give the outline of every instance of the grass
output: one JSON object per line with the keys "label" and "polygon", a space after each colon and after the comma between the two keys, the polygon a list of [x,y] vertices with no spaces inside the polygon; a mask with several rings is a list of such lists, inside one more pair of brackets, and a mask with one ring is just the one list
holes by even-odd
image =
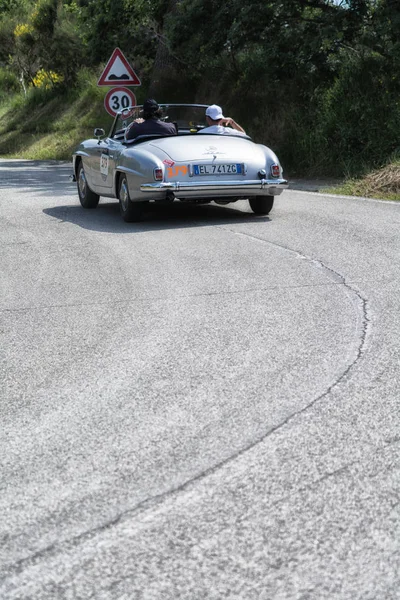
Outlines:
{"label": "grass", "polygon": [[83,140],[93,136],[94,127],[103,127],[107,132],[113,119],[104,110],[104,96],[107,90],[97,88],[95,80],[88,75],[88,80],[82,83],[82,89],[78,89],[67,92],[60,90],[31,90],[27,96],[16,94],[2,99],[0,106],[0,157],[7,158],[19,158],[37,160],[70,160],[73,149]]}
{"label": "grass", "polygon": [[400,160],[397,159],[387,165],[368,174],[358,179],[350,179],[346,181],[341,185],[333,188],[328,188],[323,191],[335,194],[357,196],[396,201],[400,201]]}

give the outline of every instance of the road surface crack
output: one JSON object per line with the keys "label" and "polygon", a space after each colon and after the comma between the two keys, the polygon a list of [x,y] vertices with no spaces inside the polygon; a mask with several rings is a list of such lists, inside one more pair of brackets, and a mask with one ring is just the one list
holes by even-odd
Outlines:
{"label": "road surface crack", "polygon": [[[133,299],[127,298],[118,300],[89,302],[76,302],[53,304],[38,306],[32,306],[0,309],[0,313],[16,313],[23,312],[52,310],[65,308],[100,307],[104,307],[133,304],[143,302],[175,301],[177,296],[163,296],[141,297]],[[202,292],[190,294],[179,294],[178,299],[187,299],[207,297],[245,294],[279,290],[288,290],[312,288],[312,289],[343,285],[349,287],[351,283],[345,283],[341,281],[332,281],[328,283],[299,284],[293,285],[279,285],[241,289],[237,290],[229,290]]]}
{"label": "road surface crack", "polygon": [[[300,252],[253,235],[235,232],[235,234],[246,236],[261,242],[273,245],[284,250],[325,270],[334,281],[346,287],[350,293],[356,297],[361,318],[360,333],[355,356],[343,371],[325,391],[300,409],[293,412],[279,423],[239,450],[225,459],[201,472],[177,486],[142,501],[101,525],[72,537],[50,545],[27,557],[21,559],[8,567],[8,573],[4,579],[14,573],[19,573],[25,568],[37,563],[45,556],[55,554],[64,548],[73,547],[88,539],[117,525],[127,519],[159,506],[162,502],[187,490],[197,483],[214,474],[227,465],[232,463],[280,430],[297,417],[308,411],[314,406],[330,395],[333,390],[346,379],[363,355],[370,324],[369,309],[367,299],[362,296],[361,292],[347,282],[344,276],[321,261],[307,256]],[[328,478],[336,476],[346,471],[350,465],[345,465],[332,472],[324,474],[316,481],[305,487],[317,485]],[[398,441],[397,437],[389,441],[394,444]]]}
{"label": "road surface crack", "polygon": [[320,268],[327,272],[330,277],[335,283],[339,283],[349,290],[351,294],[355,295],[360,306],[361,320],[361,333],[358,345],[357,355],[354,361],[350,363],[346,370],[342,374],[330,387],[325,393],[314,401],[310,406],[326,395],[346,376],[363,354],[365,343],[371,320],[369,314],[369,309],[367,299],[363,297],[361,293],[354,285],[347,281],[345,277],[333,268],[328,266],[321,260],[310,257],[298,250],[294,249],[288,247],[255,235],[231,230],[225,227],[222,228],[235,234],[253,239],[259,242],[273,246],[291,253],[296,257]]}

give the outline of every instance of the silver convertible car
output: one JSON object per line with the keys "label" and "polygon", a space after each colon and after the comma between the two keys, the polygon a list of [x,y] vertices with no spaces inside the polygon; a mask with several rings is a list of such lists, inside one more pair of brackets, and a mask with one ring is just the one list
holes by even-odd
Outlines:
{"label": "silver convertible car", "polygon": [[205,116],[206,105],[161,104],[162,120],[175,124],[177,136],[143,135],[131,140],[125,140],[125,131],[132,121],[141,115],[141,106],[126,108],[116,115],[108,138],[103,129],[94,129],[95,139],[83,141],[73,153],[73,169],[82,208],[92,209],[97,207],[100,197],[118,198],[122,217],[127,222],[140,221],[148,201],[166,203],[178,200],[183,202],[228,204],[247,198],[252,211],[259,215],[267,215],[272,209],[275,197],[281,194],[288,184],[282,175],[282,168],[276,155],[266,146],[254,143],[249,136],[238,134],[225,135],[199,132],[206,127]]}

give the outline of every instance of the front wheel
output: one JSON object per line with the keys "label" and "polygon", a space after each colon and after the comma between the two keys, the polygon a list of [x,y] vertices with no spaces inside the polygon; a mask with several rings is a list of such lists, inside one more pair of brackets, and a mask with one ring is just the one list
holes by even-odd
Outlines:
{"label": "front wheel", "polygon": [[79,199],[81,204],[83,208],[88,209],[92,209],[96,208],[99,202],[99,196],[91,190],[88,185],[82,161],[81,160],[78,167],[77,176],[77,183]]}
{"label": "front wheel", "polygon": [[273,208],[274,200],[274,196],[264,196],[262,197],[258,197],[250,198],[249,201],[250,207],[255,214],[262,215],[268,215]]}
{"label": "front wheel", "polygon": [[144,202],[133,202],[130,200],[127,179],[125,175],[123,175],[120,180],[119,185],[119,201],[120,211],[121,215],[125,222],[137,222],[142,220],[143,216],[143,208]]}

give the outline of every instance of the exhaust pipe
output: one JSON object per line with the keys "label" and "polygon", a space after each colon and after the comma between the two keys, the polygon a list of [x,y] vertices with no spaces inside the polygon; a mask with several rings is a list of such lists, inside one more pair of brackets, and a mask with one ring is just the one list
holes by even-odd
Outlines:
{"label": "exhaust pipe", "polygon": [[175,194],[170,190],[168,190],[164,198],[156,199],[154,199],[154,202],[160,204],[170,204],[174,202],[175,198]]}

